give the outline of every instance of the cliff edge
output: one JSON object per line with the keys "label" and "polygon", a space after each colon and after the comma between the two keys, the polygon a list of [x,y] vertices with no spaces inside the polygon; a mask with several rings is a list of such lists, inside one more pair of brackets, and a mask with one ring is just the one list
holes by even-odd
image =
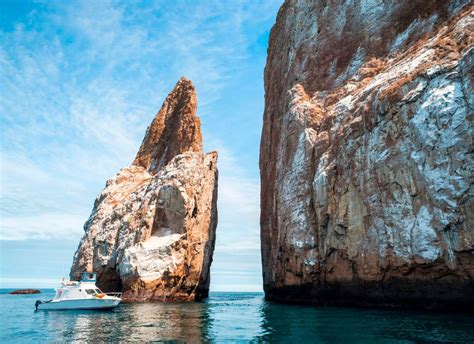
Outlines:
{"label": "cliff edge", "polygon": [[261,195],[261,236],[264,288],[267,299],[289,302],[348,305],[472,309],[474,304],[474,219],[472,179],[474,166],[472,138],[474,99],[473,61],[474,23],[473,6],[467,1],[302,1],[289,1],[283,3],[271,32],[265,74],[265,108],[260,153]]}

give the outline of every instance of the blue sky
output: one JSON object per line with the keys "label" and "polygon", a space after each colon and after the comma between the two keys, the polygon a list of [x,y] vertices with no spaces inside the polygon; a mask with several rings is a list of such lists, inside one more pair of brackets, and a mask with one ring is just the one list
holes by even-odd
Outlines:
{"label": "blue sky", "polygon": [[95,198],[110,177],[133,160],[147,127],[160,107],[165,97],[183,74],[194,82],[198,93],[198,114],[201,118],[205,150],[219,150],[219,219],[216,248],[212,270],[211,290],[262,290],[259,245],[259,185],[258,156],[264,100],[263,76],[269,32],[282,1],[106,1],[25,1],[1,0],[0,5],[0,80],[1,176],[0,287],[49,287],[68,274],[74,252],[83,233],[82,227],[89,215]]}

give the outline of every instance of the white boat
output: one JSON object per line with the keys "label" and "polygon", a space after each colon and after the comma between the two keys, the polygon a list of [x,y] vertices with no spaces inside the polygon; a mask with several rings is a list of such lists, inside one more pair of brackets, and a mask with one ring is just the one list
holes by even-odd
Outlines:
{"label": "white boat", "polygon": [[62,285],[61,288],[55,289],[56,291],[54,298],[48,301],[37,300],[35,304],[36,310],[71,310],[75,309],[80,310],[105,309],[110,309],[116,307],[121,301],[121,293],[104,293],[95,285],[96,279],[96,274],[82,273],[80,281],[62,281]]}

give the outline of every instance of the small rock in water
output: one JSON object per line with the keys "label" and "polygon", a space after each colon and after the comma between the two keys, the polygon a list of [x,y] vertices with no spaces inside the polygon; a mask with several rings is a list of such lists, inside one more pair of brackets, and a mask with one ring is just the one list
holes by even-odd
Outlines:
{"label": "small rock in water", "polygon": [[21,290],[17,290],[10,292],[8,293],[10,294],[36,294],[41,293],[41,291],[36,289],[19,289]]}

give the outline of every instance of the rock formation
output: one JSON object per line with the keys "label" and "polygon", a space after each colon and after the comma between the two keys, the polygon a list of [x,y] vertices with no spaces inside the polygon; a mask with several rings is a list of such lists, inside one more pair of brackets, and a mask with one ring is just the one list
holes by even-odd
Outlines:
{"label": "rock formation", "polygon": [[261,229],[264,288],[267,299],[317,304],[374,305],[404,307],[474,308],[474,211],[472,193],[473,160],[472,151],[474,95],[473,60],[474,23],[473,6],[467,1],[330,1],[288,0],[282,5],[271,33],[265,75],[265,108],[260,157],[261,185]]}
{"label": "rock formation", "polygon": [[41,293],[41,291],[37,289],[19,289],[21,290],[16,290],[9,292],[9,294],[16,295],[32,294],[36,294]]}
{"label": "rock formation", "polygon": [[132,165],[121,169],[115,177],[107,181],[105,188],[96,199],[91,216],[84,225],[85,233],[75,255],[70,275],[71,279],[77,279],[82,271],[97,271],[97,285],[105,291],[124,290],[124,301],[164,300],[168,301],[181,300],[186,301],[207,297],[210,279],[210,268],[214,248],[217,219],[217,152],[203,154],[199,119],[196,115],[196,93],[191,82],[183,77],[168,96],[148,129],[142,144]]}

